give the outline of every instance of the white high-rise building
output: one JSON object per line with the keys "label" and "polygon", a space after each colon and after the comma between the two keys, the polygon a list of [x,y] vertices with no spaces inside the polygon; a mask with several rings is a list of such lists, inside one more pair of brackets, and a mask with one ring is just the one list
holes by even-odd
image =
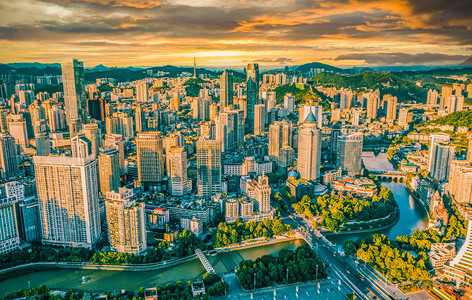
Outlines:
{"label": "white high-rise building", "polygon": [[448,179],[450,162],[454,157],[455,149],[451,146],[448,143],[450,139],[450,135],[439,133],[435,134],[431,134],[430,139],[429,164],[429,169],[430,175],[438,181],[443,182]]}
{"label": "white high-rise building", "polygon": [[269,156],[278,159],[280,155],[280,150],[284,147],[292,147],[293,145],[292,123],[284,120],[279,122],[275,122],[269,126]]}
{"label": "white high-rise building", "polygon": [[318,128],[321,129],[323,125],[322,120],[323,122],[322,116],[322,112],[323,110],[321,105],[319,105],[312,103],[308,103],[300,107],[299,119],[299,123],[303,123],[308,116],[310,112],[313,114],[316,123]]}
{"label": "white high-rise building", "polygon": [[197,142],[197,187],[199,196],[204,197],[210,197],[219,194],[222,190],[222,176],[221,153],[221,142],[218,140],[212,140],[202,137]]}
{"label": "white high-rise building", "polygon": [[294,112],[295,102],[295,97],[291,94],[289,93],[284,96],[284,108],[289,112],[287,113],[292,113]]}
{"label": "white high-rise building", "polygon": [[321,130],[317,128],[317,121],[311,110],[304,121],[299,131],[298,146],[298,157],[297,168],[300,173],[302,179],[317,181],[320,177],[321,153]]}
{"label": "white high-rise building", "polygon": [[118,193],[113,191],[106,193],[106,210],[108,230],[108,237],[111,247],[117,251],[123,253],[128,253],[137,254],[143,252],[147,247],[144,209],[145,205],[144,202],[137,204],[135,199],[133,197],[133,192],[131,189],[121,188]]}
{"label": "white high-rise building", "polygon": [[0,220],[1,224],[0,231],[0,254],[4,254],[19,249],[20,243],[19,234],[19,230],[17,225],[16,214],[17,214],[16,207],[16,203],[19,201],[14,197],[10,197],[8,198],[0,199]]}
{"label": "white high-rise building", "polygon": [[190,182],[188,181],[187,170],[187,154],[183,147],[172,147],[165,152],[168,157],[169,165],[169,169],[168,171],[170,179],[170,184],[171,194],[174,196],[181,196],[190,193]]}
{"label": "white high-rise building", "polygon": [[42,243],[64,246],[90,248],[99,240],[101,229],[98,193],[97,164],[93,154],[85,157],[47,156],[35,156],[34,161],[37,192],[39,202],[42,228]]}
{"label": "white high-rise building", "polygon": [[427,96],[427,102],[426,104],[430,106],[437,105],[438,103],[439,94],[437,90],[433,90],[429,89]]}

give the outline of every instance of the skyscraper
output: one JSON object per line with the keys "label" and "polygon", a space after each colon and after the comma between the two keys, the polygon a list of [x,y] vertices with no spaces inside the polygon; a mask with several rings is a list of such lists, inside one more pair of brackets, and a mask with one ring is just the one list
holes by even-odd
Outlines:
{"label": "skyscraper", "polygon": [[397,97],[395,97],[391,95],[384,95],[384,101],[387,101],[387,105],[386,122],[388,123],[392,123],[396,120],[397,112]]}
{"label": "skyscraper", "polygon": [[363,134],[361,133],[351,133],[346,135],[342,135],[338,137],[337,162],[337,166],[342,169],[343,172],[354,175],[360,175],[362,168],[362,160]]}
{"label": "skyscraper", "polygon": [[221,142],[218,140],[212,140],[202,137],[197,142],[197,187],[199,196],[204,197],[210,197],[219,194],[222,190],[222,184],[221,147]]}
{"label": "skyscraper", "polygon": [[174,196],[180,196],[188,194],[190,191],[190,184],[188,180],[187,171],[187,154],[183,147],[172,147],[166,150],[169,162],[169,171],[171,194]]}
{"label": "skyscraper", "polygon": [[9,133],[0,133],[0,178],[6,179],[20,175],[19,163],[20,163],[17,143],[16,145],[15,140]]}
{"label": "skyscraper", "polygon": [[254,106],[259,104],[259,68],[258,64],[248,64],[247,69],[246,91],[247,99],[247,115],[246,124],[248,124],[250,128],[250,132],[253,132],[254,120]]}
{"label": "skyscraper", "polygon": [[40,204],[42,235],[42,242],[63,246],[91,248],[99,239],[101,230],[98,197],[97,162],[92,154],[85,157],[49,156],[35,156],[34,159],[37,193]]}
{"label": "skyscraper", "polygon": [[450,162],[454,157],[455,150],[454,147],[449,145],[450,136],[446,134],[437,133],[439,134],[431,134],[430,139],[429,164],[429,171],[431,176],[439,182],[443,182],[447,180],[449,175],[449,168]]}
{"label": "skyscraper", "polygon": [[230,75],[226,69],[220,77],[220,105],[222,111],[225,108],[233,105],[233,77],[231,73]]}
{"label": "skyscraper", "polygon": [[284,120],[279,122],[275,122],[269,126],[269,146],[268,144],[269,156],[278,159],[279,157],[280,151],[284,146],[291,147],[293,146],[292,142],[293,138],[292,129],[292,123]]}
{"label": "skyscraper", "polygon": [[147,102],[149,98],[148,88],[148,84],[145,82],[141,82],[136,85],[136,94],[137,102]]}
{"label": "skyscraper", "polygon": [[307,117],[310,112],[312,113],[316,121],[317,125],[318,128],[321,129],[323,125],[322,122],[322,106],[317,104],[313,102],[309,102],[304,105],[300,107],[299,119],[299,123],[303,123],[304,121]]}
{"label": "skyscraper", "polygon": [[162,183],[164,176],[164,165],[163,144],[163,140],[160,132],[142,132],[137,134],[136,141],[136,147],[138,167],[138,180],[140,185],[146,188],[158,186]]}
{"label": "skyscraper", "polygon": [[317,128],[317,122],[312,112],[310,112],[304,121],[299,131],[298,154],[298,158],[297,167],[302,179],[317,181],[320,176],[321,154],[321,130]]}
{"label": "skyscraper", "polygon": [[127,253],[138,254],[144,251],[147,247],[144,208],[144,202],[137,204],[135,199],[133,197],[133,191],[130,189],[120,188],[119,192],[108,192],[106,195],[106,211],[108,230],[108,237],[111,247],[115,250],[121,253]]}
{"label": "skyscraper", "polygon": [[91,142],[92,153],[97,157],[98,157],[99,153],[99,148],[100,150],[102,140],[101,131],[97,123],[92,123],[88,124],[84,124],[82,131],[87,139]]}
{"label": "skyscraper", "polygon": [[7,197],[9,198],[0,199],[0,219],[2,225],[0,231],[0,254],[4,254],[19,249],[20,243],[19,235],[19,231],[16,220],[16,205],[17,199],[13,197]]}
{"label": "skyscraper", "polygon": [[241,110],[228,110],[225,112],[220,112],[216,124],[216,139],[220,140],[222,145],[222,151],[227,152],[237,148],[244,142],[244,112]]}
{"label": "skyscraper", "polygon": [[144,107],[140,105],[137,105],[135,109],[135,122],[136,132],[139,132],[146,131],[146,120],[145,116]]}
{"label": "skyscraper", "polygon": [[176,111],[179,111],[180,109],[180,94],[177,90],[177,93],[176,91],[170,101],[169,109]]}
{"label": "skyscraper", "polygon": [[100,191],[102,195],[106,195],[107,192],[112,191],[118,192],[120,185],[120,170],[119,153],[117,149],[111,148],[101,148],[99,153],[98,160],[99,173]]}
{"label": "skyscraper", "polygon": [[72,63],[62,63],[62,76],[64,91],[64,99],[67,122],[70,122],[74,120],[78,120],[84,123],[86,123],[88,119],[85,88],[84,69],[83,62],[73,59]]}
{"label": "skyscraper", "polygon": [[264,104],[258,104],[254,106],[254,135],[258,135],[265,131],[266,115],[267,113]]}

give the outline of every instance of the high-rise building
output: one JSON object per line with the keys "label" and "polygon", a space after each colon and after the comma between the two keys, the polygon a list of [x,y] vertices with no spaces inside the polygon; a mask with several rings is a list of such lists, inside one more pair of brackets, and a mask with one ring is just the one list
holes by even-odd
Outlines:
{"label": "high-rise building", "polygon": [[470,162],[462,160],[452,160],[450,165],[449,176],[447,186],[447,190],[451,196],[453,196],[456,201],[463,204],[467,204],[472,203],[472,166]]}
{"label": "high-rise building", "polygon": [[93,154],[85,157],[49,156],[35,156],[34,161],[37,193],[40,205],[42,236],[43,243],[74,247],[82,247],[91,248],[100,238],[101,229],[98,193],[97,164]]}
{"label": "high-rise building", "polygon": [[472,131],[469,131],[467,134],[468,141],[467,152],[467,161],[471,163],[472,163]]}
{"label": "high-rise building", "polygon": [[363,133],[351,133],[346,135],[342,135],[338,137],[337,162],[337,166],[342,169],[343,172],[354,175],[358,175],[361,174],[362,166],[362,157],[363,137]]}
{"label": "high-rise building", "polygon": [[291,94],[289,93],[284,96],[284,108],[289,112],[287,113],[292,113],[294,112],[295,104],[295,97]]}
{"label": "high-rise building", "polygon": [[67,122],[70,122],[74,120],[78,120],[84,123],[86,123],[88,119],[85,88],[84,69],[83,62],[73,59],[73,61],[69,63],[62,63],[62,78],[64,90],[64,99]]}
{"label": "high-rise building", "polygon": [[396,120],[397,116],[397,97],[390,95],[384,95],[384,101],[387,101],[387,105],[386,120],[387,123],[392,123]]}
{"label": "high-rise building", "polygon": [[257,210],[258,208],[259,213],[265,213],[270,211],[270,201],[271,189],[268,182],[268,177],[265,175],[260,175],[258,178],[257,182],[254,187],[254,198],[256,206]]}
{"label": "high-rise building", "polygon": [[248,64],[247,69],[246,91],[247,101],[247,117],[246,122],[250,127],[250,132],[253,132],[254,120],[254,109],[255,105],[259,104],[259,68],[258,64]]}
{"label": "high-rise building", "polygon": [[141,82],[136,85],[136,94],[137,102],[147,102],[149,98],[148,88],[148,84],[145,82]]}
{"label": "high-rise building", "polygon": [[163,181],[165,172],[164,167],[163,140],[160,132],[142,132],[137,134],[136,141],[136,147],[138,167],[138,180],[140,185],[146,188],[160,185]]}
{"label": "high-rise building", "polygon": [[170,105],[169,107],[171,110],[178,111],[180,110],[180,94],[179,92],[175,92],[173,96],[170,101]]}
{"label": "high-rise building", "polygon": [[140,105],[137,105],[135,109],[135,122],[136,132],[139,132],[146,131],[146,121],[144,107]]}
{"label": "high-rise building", "polygon": [[108,237],[111,247],[115,250],[121,253],[127,253],[138,254],[143,252],[147,248],[145,223],[146,221],[144,212],[145,206],[144,202],[137,204],[131,189],[120,188],[119,192],[107,192],[106,197],[106,211],[108,230]]}
{"label": "high-rise building", "polygon": [[300,128],[298,136],[298,157],[297,168],[302,179],[317,181],[320,177],[321,153],[321,130],[317,128],[317,123],[313,113],[310,112]]}
{"label": "high-rise building", "polygon": [[220,140],[222,145],[222,151],[225,152],[230,151],[239,147],[244,141],[244,112],[241,110],[226,110],[228,111],[218,113],[220,114],[216,122],[216,139]]}
{"label": "high-rise building", "polygon": [[437,90],[433,90],[429,89],[427,96],[427,105],[432,106],[437,105],[438,103],[439,94]]}
{"label": "high-rise building", "polygon": [[126,173],[125,161],[124,146],[124,142],[122,138],[122,135],[114,134],[107,134],[103,143],[104,148],[110,148],[110,147],[118,150],[119,155],[120,167],[120,173],[122,174]]}
{"label": "high-rise building", "polygon": [[19,232],[16,219],[17,212],[16,205],[17,200],[16,197],[10,197],[8,198],[0,199],[0,216],[1,224],[0,233],[0,254],[4,254],[16,250],[18,250],[20,245]]}
{"label": "high-rise building", "polygon": [[280,151],[284,146],[291,147],[293,146],[293,142],[292,123],[284,120],[283,121],[275,122],[269,126],[269,143],[268,147],[269,155],[273,158],[278,159],[280,155]]}
{"label": "high-rise building", "polygon": [[227,70],[225,70],[220,77],[220,105],[221,109],[223,109],[229,106],[233,106],[233,78],[232,74],[229,74]]}
{"label": "high-rise building", "polygon": [[120,170],[119,153],[117,149],[113,148],[101,148],[99,153],[98,160],[100,191],[102,195],[106,195],[107,192],[112,191],[118,192],[120,185]]}
{"label": "high-rise building", "polygon": [[18,147],[14,139],[10,134],[6,133],[0,133],[0,178],[5,179],[11,178],[17,176],[21,174],[19,167],[20,160],[19,156]]}
{"label": "high-rise building", "polygon": [[107,104],[107,100],[104,98],[96,98],[94,99],[87,99],[87,103],[88,113],[90,117],[90,118],[94,119],[98,121],[105,121],[106,116],[105,109],[105,105]]}
{"label": "high-rise building", "polygon": [[460,95],[452,95],[447,98],[446,99],[447,112],[450,114],[458,111],[462,111],[463,109],[464,96]]}
{"label": "high-rise building", "polygon": [[97,123],[92,123],[88,124],[84,124],[82,130],[82,131],[85,136],[91,143],[92,153],[96,156],[94,157],[98,157],[99,153],[99,148],[100,150],[102,140],[101,131]]}
{"label": "high-rise building", "polygon": [[317,125],[318,128],[321,129],[323,125],[322,110],[323,112],[322,106],[312,102],[309,102],[304,105],[300,107],[299,119],[299,123],[303,123],[305,119],[306,119],[310,112],[312,113],[316,121]]}
{"label": "high-rise building", "polygon": [[228,219],[234,219],[238,218],[240,214],[239,211],[239,201],[236,199],[228,199],[225,204],[225,218]]}
{"label": "high-rise building", "polygon": [[454,157],[455,150],[454,147],[449,145],[450,136],[446,134],[437,133],[439,134],[430,134],[429,167],[430,176],[440,182],[444,182],[448,179],[450,162]]}
{"label": "high-rise building", "polygon": [[266,116],[267,114],[264,104],[258,104],[254,106],[254,135],[258,135],[265,131]]}
{"label": "high-rise building", "polygon": [[166,155],[168,156],[169,164],[169,169],[168,171],[170,179],[170,184],[171,194],[174,196],[181,196],[190,193],[190,182],[188,181],[187,170],[187,154],[183,147],[171,147],[170,149],[166,149]]}
{"label": "high-rise building", "polygon": [[404,107],[399,109],[398,125],[402,127],[404,127],[408,126],[408,119],[409,109],[406,107]]}
{"label": "high-rise building", "polygon": [[371,120],[375,120],[377,117],[378,108],[378,104],[379,100],[378,95],[374,94],[371,94],[367,99],[367,119]]}
{"label": "high-rise building", "polygon": [[199,196],[204,197],[210,197],[219,194],[222,190],[222,176],[221,153],[221,142],[218,140],[212,140],[202,137],[197,142],[197,187]]}

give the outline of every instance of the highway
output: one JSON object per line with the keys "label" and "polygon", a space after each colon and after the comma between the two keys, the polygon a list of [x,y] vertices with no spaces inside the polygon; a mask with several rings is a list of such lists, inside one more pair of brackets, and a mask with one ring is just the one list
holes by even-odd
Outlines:
{"label": "highway", "polygon": [[350,259],[336,254],[336,248],[318,232],[310,228],[310,224],[301,224],[296,220],[290,217],[292,221],[298,224],[298,228],[300,233],[304,238],[317,253],[318,257],[331,267],[334,272],[349,286],[357,297],[363,299],[407,299],[403,293],[394,294],[390,289],[386,288],[387,284],[383,282],[369,270],[363,270],[362,278],[359,272],[359,268],[353,262],[349,262]]}

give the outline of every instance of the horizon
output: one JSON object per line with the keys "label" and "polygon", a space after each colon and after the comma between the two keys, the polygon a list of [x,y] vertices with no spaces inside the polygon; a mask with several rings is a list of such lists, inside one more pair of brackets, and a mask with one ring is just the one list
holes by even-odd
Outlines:
{"label": "horizon", "polygon": [[460,64],[472,55],[472,7],[466,0],[438,1],[434,2],[406,0],[399,1],[381,0],[359,2],[355,0],[281,1],[277,2],[229,0],[223,2],[212,0],[192,1],[188,0],[160,1],[133,0],[127,1],[97,0],[30,0],[10,2],[0,0],[0,39],[3,45],[0,55],[0,63],[16,61],[47,63],[51,61],[64,61],[78,56],[88,66],[102,64],[120,67],[146,65],[191,65],[194,55],[200,65],[214,68],[241,67],[255,61],[268,68],[276,68],[288,65],[300,65],[307,61],[316,61],[334,66],[357,66],[361,67],[407,65],[439,65]]}

